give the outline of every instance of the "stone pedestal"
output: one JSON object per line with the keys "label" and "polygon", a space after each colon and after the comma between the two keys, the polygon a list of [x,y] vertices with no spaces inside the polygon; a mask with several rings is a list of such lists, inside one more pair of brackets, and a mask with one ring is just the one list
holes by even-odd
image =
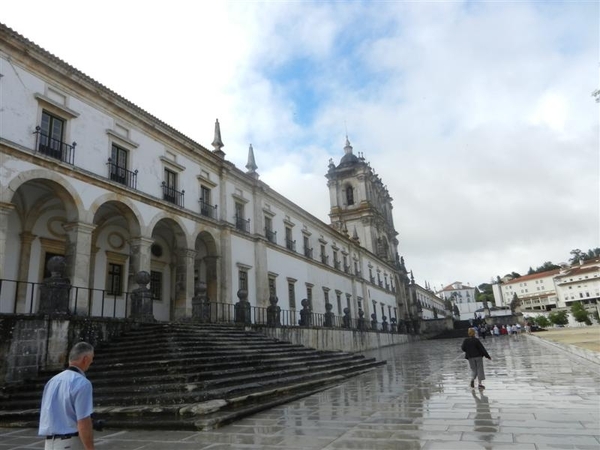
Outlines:
{"label": "stone pedestal", "polygon": [[130,317],[133,319],[143,321],[154,321],[153,310],[153,302],[151,292],[147,285],[150,281],[150,274],[145,271],[139,271],[135,277],[135,282],[140,286],[131,293],[131,310]]}
{"label": "stone pedestal", "polygon": [[325,306],[326,312],[324,316],[324,326],[327,327],[333,327],[334,313],[332,312],[333,306],[332,304],[326,302]]}
{"label": "stone pedestal", "polygon": [[377,317],[375,313],[371,314],[371,329],[375,331],[379,328],[378,327]]}
{"label": "stone pedestal", "polygon": [[210,302],[207,296],[207,283],[200,281],[195,284],[195,294],[192,300],[192,320],[195,322],[206,323],[210,322]]}
{"label": "stone pedestal", "polygon": [[358,313],[359,317],[357,321],[357,326],[358,330],[363,331],[365,331],[367,327],[365,318],[364,317],[364,311],[361,309],[359,309]]}
{"label": "stone pedestal", "polygon": [[280,315],[281,308],[278,305],[277,307],[278,299],[276,296],[271,295],[269,298],[270,305],[267,309],[267,326],[281,326]]}
{"label": "stone pedestal", "polygon": [[343,311],[344,315],[342,319],[343,321],[343,327],[346,328],[350,328],[351,326],[351,321],[350,310],[347,306]]}
{"label": "stone pedestal", "polygon": [[300,318],[299,325],[302,326],[311,326],[312,320],[312,313],[307,299],[303,299],[301,302],[303,308],[300,312]]}
{"label": "stone pedestal", "polygon": [[387,318],[388,317],[384,316],[382,318],[382,331],[387,332],[388,330],[388,325]]}
{"label": "stone pedestal", "polygon": [[391,333],[397,333],[397,319],[394,317],[390,319],[391,321]]}
{"label": "stone pedestal", "polygon": [[249,293],[245,290],[238,290],[237,294],[239,301],[234,305],[235,323],[240,324],[251,324],[251,306],[247,299]]}
{"label": "stone pedestal", "polygon": [[54,256],[48,260],[47,268],[51,273],[51,277],[44,280],[40,288],[40,299],[39,312],[45,314],[70,314],[69,305],[69,299],[71,287],[70,280],[64,276],[66,269],[66,259],[61,256]]}

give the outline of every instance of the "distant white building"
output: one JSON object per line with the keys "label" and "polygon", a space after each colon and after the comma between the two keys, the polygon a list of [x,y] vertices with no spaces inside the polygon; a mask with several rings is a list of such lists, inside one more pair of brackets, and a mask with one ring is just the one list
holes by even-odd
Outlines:
{"label": "distant white building", "polygon": [[452,312],[445,309],[445,301],[428,287],[423,287],[416,283],[411,272],[411,280],[410,289],[413,302],[416,304],[420,313],[420,317],[424,320],[429,320],[445,318],[449,315],[452,315]]}
{"label": "distant white building", "polygon": [[509,306],[516,293],[521,305],[521,311],[549,311],[556,308],[569,308],[573,302],[581,302],[590,310],[595,310],[600,301],[600,260],[582,262],[571,266],[565,266],[559,269],[528,275],[513,279],[505,279],[493,285],[494,298],[497,306]]}
{"label": "distant white building", "polygon": [[498,290],[501,300],[500,305],[496,302],[497,306],[509,306],[515,295],[516,294],[521,303],[521,309],[534,310],[549,310],[557,307],[557,300],[554,282],[554,277],[559,273],[559,269],[555,269],[550,271],[527,275],[507,281],[501,284],[493,285],[496,289],[494,292],[495,299],[499,299],[496,294]]}
{"label": "distant white building", "polygon": [[468,320],[477,317],[476,311],[484,306],[482,302],[476,302],[475,295],[476,288],[466,285],[459,281],[457,281],[445,287],[436,293],[443,300],[449,299],[458,309],[460,314],[460,320]]}
{"label": "distant white building", "polygon": [[556,290],[557,304],[560,307],[570,307],[573,302],[580,302],[585,305],[590,305],[589,309],[594,309],[594,305],[600,304],[600,260],[586,261],[581,264],[562,269],[554,278],[554,285]]}

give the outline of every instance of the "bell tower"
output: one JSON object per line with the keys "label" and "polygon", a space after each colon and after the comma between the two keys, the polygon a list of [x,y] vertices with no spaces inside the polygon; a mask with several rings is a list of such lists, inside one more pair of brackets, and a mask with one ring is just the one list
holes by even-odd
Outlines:
{"label": "bell tower", "polygon": [[383,260],[394,263],[397,259],[398,234],[394,227],[392,215],[392,200],[386,187],[380,178],[366,161],[362,153],[357,156],[353,154],[353,148],[346,136],[344,154],[337,167],[331,158],[326,176],[330,195],[330,220],[333,227],[359,241],[360,245],[375,254]]}

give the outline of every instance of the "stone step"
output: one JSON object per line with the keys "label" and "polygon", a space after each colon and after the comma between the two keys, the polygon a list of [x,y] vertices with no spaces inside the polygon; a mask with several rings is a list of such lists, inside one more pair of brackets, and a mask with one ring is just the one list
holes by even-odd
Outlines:
{"label": "stone step", "polygon": [[[109,344],[97,346],[95,362],[87,373],[94,386],[94,401],[97,414],[113,422],[113,427],[158,427],[180,429],[208,429],[273,405],[316,392],[367,370],[371,370],[385,363],[346,352],[325,352],[277,341],[239,328],[185,324],[151,324],[132,330]],[[36,422],[43,385],[54,373],[46,372],[36,379],[16,386],[5,386],[0,389],[0,426],[31,423]]]}

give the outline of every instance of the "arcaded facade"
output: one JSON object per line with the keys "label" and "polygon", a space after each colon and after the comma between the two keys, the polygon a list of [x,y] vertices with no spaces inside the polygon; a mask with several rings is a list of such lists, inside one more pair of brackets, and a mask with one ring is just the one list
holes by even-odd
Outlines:
{"label": "arcaded facade", "polygon": [[237,302],[237,290],[246,289],[251,305],[268,307],[269,295],[277,295],[281,309],[299,312],[301,300],[307,298],[314,312],[323,313],[328,302],[337,316],[347,307],[355,318],[360,308],[367,318],[408,320],[417,317],[409,299],[406,269],[398,254],[398,242],[391,216],[391,197],[362,156],[356,158],[348,141],[339,163],[324,164],[331,203],[331,225],[323,222],[261,182],[251,147],[245,171],[227,161],[218,121],[210,149],[200,145],[8,28],[0,25],[0,272],[0,313],[34,313],[40,305],[35,286],[49,276],[45,263],[54,255],[66,256],[68,278],[77,291],[77,313],[127,317],[126,294],[135,289],[134,276],[139,270],[150,273],[154,318],[165,321],[189,317],[196,283],[205,281],[210,302],[230,304]]}

